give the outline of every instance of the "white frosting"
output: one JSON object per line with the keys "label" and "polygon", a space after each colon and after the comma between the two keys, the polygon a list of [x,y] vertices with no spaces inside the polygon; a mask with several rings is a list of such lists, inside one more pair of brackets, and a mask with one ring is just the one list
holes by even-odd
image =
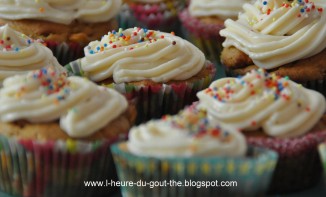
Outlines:
{"label": "white frosting", "polygon": [[81,61],[81,67],[86,76],[92,80],[98,82],[112,77],[116,83],[136,81],[149,79],[155,82],[164,82],[172,80],[185,80],[197,74],[205,65],[205,56],[199,49],[189,42],[181,38],[168,33],[161,32],[136,28],[131,28],[126,30],[117,32],[109,32],[109,34],[102,37],[101,41],[92,41],[85,49],[85,56]]}
{"label": "white frosting", "polygon": [[[227,47],[234,46],[248,55],[253,61],[255,65],[265,69],[271,69],[298,60],[312,56],[322,51],[326,46],[326,14],[312,3],[297,3],[297,0],[293,3],[286,3],[282,0],[258,0],[253,4],[244,4],[244,13],[239,15],[239,19],[235,21],[229,19],[225,21],[226,28],[220,31],[220,35],[226,37],[223,47]],[[268,2],[265,6],[263,2]]]}
{"label": "white frosting", "polygon": [[0,18],[11,20],[26,19],[31,19],[44,20],[59,23],[65,24],[69,24],[75,19],[86,22],[102,22],[107,21],[113,18],[119,11],[122,4],[122,0],[14,0],[0,0]]}
{"label": "white frosting", "polygon": [[124,97],[114,90],[98,86],[92,82],[83,78],[75,77],[66,78],[66,76],[57,72],[51,67],[36,71],[23,75],[18,75],[8,78],[4,82],[3,87],[0,91],[0,120],[4,122],[10,122],[20,120],[26,120],[33,123],[41,123],[54,121],[60,119],[60,126],[70,137],[86,137],[106,126],[109,122],[113,120],[126,110],[127,106],[127,102]]}
{"label": "white frosting", "polygon": [[191,0],[190,2],[189,9],[189,13],[193,16],[197,17],[216,16],[224,20],[228,18],[232,18],[235,19],[242,10],[242,5],[247,2],[249,2],[252,0],[200,0]]}
{"label": "white frosting", "polygon": [[292,137],[299,136],[307,132],[318,122],[325,111],[326,107],[325,98],[319,93],[315,91],[307,89],[292,81],[272,75],[269,75],[261,70],[257,71],[253,70],[242,78],[223,78],[212,83],[209,88],[196,94],[200,101],[200,108],[206,109],[210,117],[223,125],[243,130],[255,130],[261,127],[265,133],[271,136],[278,137]]}
{"label": "white frosting", "polygon": [[200,156],[244,156],[247,148],[244,136],[239,132],[233,129],[222,129],[214,124],[195,112],[186,110],[178,115],[172,117],[166,120],[153,120],[139,126],[132,128],[129,134],[128,148],[130,152],[137,155],[159,157],[174,157],[179,156],[183,157]]}
{"label": "white frosting", "polygon": [[29,71],[39,69],[43,67],[56,66],[59,72],[64,72],[63,67],[58,63],[56,59],[53,55],[50,49],[49,49],[40,43],[34,41],[30,38],[26,36],[19,32],[13,30],[7,25],[0,27],[0,80],[1,82],[6,78],[13,75],[26,73]]}

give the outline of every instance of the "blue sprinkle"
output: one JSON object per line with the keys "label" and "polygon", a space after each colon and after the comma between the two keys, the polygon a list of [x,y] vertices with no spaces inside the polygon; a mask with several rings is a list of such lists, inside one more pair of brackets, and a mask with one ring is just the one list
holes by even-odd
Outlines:
{"label": "blue sprinkle", "polygon": [[94,51],[92,50],[90,50],[90,54],[94,54]]}
{"label": "blue sprinkle", "polygon": [[104,47],[107,47],[107,44],[105,42]]}

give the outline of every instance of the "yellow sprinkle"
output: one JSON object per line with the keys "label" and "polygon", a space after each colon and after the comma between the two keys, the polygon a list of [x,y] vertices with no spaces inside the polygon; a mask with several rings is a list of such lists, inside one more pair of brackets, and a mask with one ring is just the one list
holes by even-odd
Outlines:
{"label": "yellow sprinkle", "polygon": [[68,139],[66,142],[67,149],[71,152],[75,152],[76,150],[76,142],[74,140]]}

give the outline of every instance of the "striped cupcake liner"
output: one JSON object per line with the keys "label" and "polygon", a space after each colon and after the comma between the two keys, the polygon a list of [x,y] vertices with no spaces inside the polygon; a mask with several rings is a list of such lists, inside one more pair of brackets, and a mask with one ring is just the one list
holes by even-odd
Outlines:
{"label": "striped cupcake liner", "polygon": [[100,140],[92,142],[87,142],[72,140],[45,141],[33,140],[21,140],[10,138],[0,135],[0,190],[3,192],[13,196],[33,197],[80,196],[95,196],[112,194],[118,188],[104,187],[86,187],[83,181],[90,181],[116,180],[116,172],[110,149],[110,145],[118,140],[119,138],[112,140]]}
{"label": "striped cupcake liner", "polygon": [[[130,197],[139,196],[236,196],[263,196],[268,188],[277,159],[277,154],[273,151],[257,148],[249,148],[248,156],[239,158],[225,157],[212,157],[174,158],[167,158],[163,159],[139,156],[134,155],[122,149],[120,144],[116,144],[111,147],[114,160],[117,167],[118,177],[121,182],[132,182],[134,186],[124,185],[121,189],[122,195]],[[226,181],[230,187],[221,187],[222,182]]]}
{"label": "striped cupcake liner", "polygon": [[326,142],[321,143],[318,147],[318,151],[320,156],[322,168],[323,168],[323,176],[325,185],[324,188],[326,185]]}
{"label": "striped cupcake liner", "polygon": [[[136,124],[138,124],[154,118],[159,118],[166,114],[175,114],[188,105],[192,104],[193,102],[198,100],[196,96],[197,92],[204,89],[208,87],[215,77],[216,69],[215,65],[208,61],[206,63],[206,68],[210,71],[208,75],[200,79],[194,81],[180,82],[176,82],[172,84],[143,85],[137,85],[129,83],[111,84],[101,84],[114,89],[125,95],[128,100],[134,99],[137,110],[137,115]],[[82,76],[84,75],[80,67],[80,60],[77,60],[66,65],[65,67],[68,71],[68,75]]]}
{"label": "striped cupcake liner", "polygon": [[168,32],[174,31],[177,35],[181,35],[179,33],[180,22],[179,24],[177,13],[185,6],[185,2],[181,1],[171,0],[169,1],[164,1],[157,3],[126,3],[122,6],[122,10],[119,15],[118,19],[120,27],[125,29],[127,28],[140,27]]}
{"label": "striped cupcake liner", "polygon": [[53,41],[45,41],[44,44],[52,51],[54,56],[57,58],[58,62],[62,65],[64,65],[72,61],[82,57],[84,56],[84,49],[85,45],[80,44],[82,43],[77,43],[71,42],[73,43],[67,43],[65,42],[61,43]]}
{"label": "striped cupcake liner", "polygon": [[220,59],[220,55],[222,50],[222,42],[225,40],[219,35],[219,31],[225,27],[220,24],[209,24],[201,22],[200,20],[193,17],[189,14],[188,10],[184,9],[179,15],[180,20],[182,24],[182,35],[188,40],[198,47],[202,51],[203,51],[206,57],[211,61],[219,63]]}
{"label": "striped cupcake liner", "polygon": [[279,159],[277,163],[271,184],[269,189],[269,193],[276,194],[287,193],[306,189],[315,185],[319,182],[322,174],[322,168],[317,148],[319,143],[326,139],[326,131],[322,131],[318,132],[312,132],[301,137],[286,139],[280,139],[269,137],[247,137],[247,140],[250,145],[266,148],[276,151],[279,155]]}

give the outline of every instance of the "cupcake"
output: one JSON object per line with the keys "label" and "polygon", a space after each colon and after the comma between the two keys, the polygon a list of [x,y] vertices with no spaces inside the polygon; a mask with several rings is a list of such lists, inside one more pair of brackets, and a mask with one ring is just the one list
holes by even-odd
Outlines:
{"label": "cupcake", "polygon": [[[159,120],[152,120],[144,124],[134,127],[130,131],[128,141],[116,144],[111,147],[112,152],[117,169],[119,180],[133,182],[134,186],[124,186],[121,188],[123,196],[231,196],[251,196],[264,195],[270,181],[277,159],[277,154],[273,151],[263,149],[248,147],[244,137],[241,133],[233,129],[222,128],[207,119],[205,112],[190,107],[181,112],[177,115],[171,116],[166,116]],[[228,182],[230,187],[219,187],[222,182]]]}
{"label": "cupcake", "polygon": [[23,0],[17,0],[15,1],[0,1],[0,24],[8,24],[13,28],[21,32],[34,39],[42,39],[47,46],[51,49],[62,65],[83,56],[83,49],[90,41],[98,39],[109,31],[117,28],[117,22],[115,18],[121,7],[122,0],[96,1],[91,0],[47,1]]}
{"label": "cupcake", "polygon": [[53,69],[59,72],[65,72],[65,69],[59,64],[57,60],[49,49],[39,42],[32,39],[21,33],[14,30],[7,25],[0,27],[0,84],[2,84],[3,80],[8,77],[19,74],[24,74],[30,71],[46,67],[53,66]]}
{"label": "cupcake", "polygon": [[22,75],[13,76],[6,79],[0,92],[0,149],[1,159],[0,190],[14,196],[32,197],[37,196],[92,196],[107,195],[115,189],[110,187],[100,188],[84,186],[84,181],[93,181],[116,180],[115,168],[109,148],[110,144],[125,137],[135,118],[135,110],[122,95],[114,90],[99,86],[88,80],[80,77],[71,77],[67,78],[65,74],[56,72],[51,66]]}
{"label": "cupcake", "polygon": [[204,54],[196,47],[187,41],[173,34],[139,28],[134,27],[125,30],[113,31],[102,37],[101,41],[92,41],[85,49],[85,57],[70,63],[66,66],[71,75],[82,75],[99,84],[115,88],[129,99],[136,99],[139,116],[138,123],[152,118],[158,118],[165,114],[172,114],[176,113],[186,105],[190,104],[196,100],[196,92],[207,87],[214,78],[216,69],[213,64],[206,60]]}
{"label": "cupcake", "polygon": [[173,31],[180,35],[179,28],[179,24],[177,13],[185,6],[185,2],[182,0],[124,0],[125,3],[123,4],[122,9],[119,15],[119,23],[120,27],[125,29],[130,28],[137,26],[150,29],[159,30],[167,32]]}
{"label": "cupcake", "polygon": [[258,0],[251,4],[245,4],[243,12],[236,20],[229,19],[225,21],[225,28],[219,34],[227,39],[222,43],[224,48],[221,55],[221,62],[225,67],[229,76],[234,76],[243,75],[251,69],[261,68],[265,69],[269,72],[284,76],[288,76],[294,81],[302,84],[310,89],[314,89],[322,93],[326,93],[325,88],[326,66],[324,57],[326,52],[326,30],[325,25],[326,15],[322,8],[315,5],[313,1],[304,1]]}
{"label": "cupcake", "polygon": [[274,74],[269,74],[265,71],[261,69],[259,70],[252,70],[242,77],[236,78],[223,78],[212,83],[209,88],[198,93],[199,100],[198,109],[207,110],[209,119],[219,122],[219,124],[237,129],[244,133],[249,144],[272,149],[278,152],[279,158],[273,177],[269,191],[273,193],[282,193],[295,191],[304,189],[312,186],[319,181],[321,173],[321,167],[317,149],[317,145],[326,137],[326,116],[324,115],[326,107],[325,98],[318,92],[307,89],[287,78],[283,78]]}
{"label": "cupcake", "polygon": [[189,7],[183,10],[179,15],[180,20],[184,28],[186,38],[192,42],[204,52],[208,56],[210,60],[215,61],[219,61],[219,55],[221,51],[221,44],[224,39],[219,35],[219,31],[224,28],[224,21],[229,18],[236,19],[240,11],[242,11],[242,5],[251,0],[231,0],[233,1],[225,0],[191,0]]}

